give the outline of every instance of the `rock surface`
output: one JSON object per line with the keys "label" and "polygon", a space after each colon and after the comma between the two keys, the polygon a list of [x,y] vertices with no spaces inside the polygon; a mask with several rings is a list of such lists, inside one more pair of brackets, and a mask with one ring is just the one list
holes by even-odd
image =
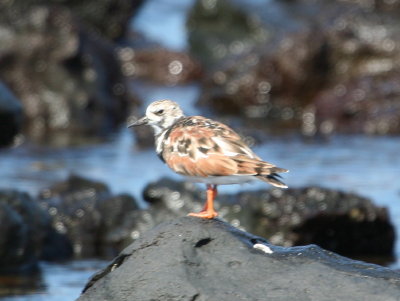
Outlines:
{"label": "rock surface", "polygon": [[227,224],[218,220],[204,220],[188,217],[184,217],[158,226],[144,235],[123,251],[107,268],[95,275],[87,285],[78,301],[103,300],[232,300],[351,300],[383,300],[397,300],[400,293],[400,273],[381,266],[350,260],[312,245],[302,247],[284,248],[270,245],[266,240],[238,230]]}
{"label": "rock surface", "polygon": [[71,10],[63,6],[39,4],[35,5],[10,5],[15,1],[3,1],[0,6],[0,77],[22,102],[24,114],[24,133],[34,140],[61,145],[80,142],[79,138],[95,138],[103,137],[114,129],[126,118],[129,105],[137,102],[128,92],[114,51],[114,47],[106,38],[87,29]]}
{"label": "rock surface", "polygon": [[[234,195],[218,195],[216,204],[216,208],[221,218],[242,229],[269,239],[272,243],[283,246],[293,246],[313,243],[332,251],[348,256],[383,256],[388,261],[393,254],[395,238],[395,231],[387,209],[376,206],[368,199],[355,194],[318,187],[308,187],[283,190],[279,189],[273,189],[239,193]],[[137,219],[136,229],[146,229],[151,224],[155,225],[163,221],[185,215],[189,212],[196,212],[201,210],[205,196],[193,185],[164,179],[147,186],[144,192],[144,198],[151,205],[148,211],[149,217],[145,219]]]}
{"label": "rock surface", "polygon": [[187,54],[188,53],[168,50],[158,47],[147,47],[143,49],[136,49],[128,47],[123,47],[118,52],[118,56],[122,64],[122,69],[125,76],[147,80],[160,84],[171,86],[179,84],[186,84],[200,79],[202,72],[200,64]]}
{"label": "rock surface", "polygon": [[46,235],[51,228],[50,217],[39,205],[35,200],[25,193],[14,190],[0,190],[0,197],[0,274],[8,274],[29,273],[38,269],[38,260],[40,258]]}
{"label": "rock surface", "polygon": [[101,2],[94,0],[81,1],[57,0],[14,0],[12,1],[2,1],[0,8],[9,10],[11,14],[15,13],[17,11],[25,11],[30,9],[34,6],[52,6],[70,10],[73,14],[77,16],[84,25],[94,34],[99,34],[108,38],[109,39],[116,39],[122,37],[126,32],[131,17],[135,14],[145,0],[137,0],[133,1],[129,0],[102,0]]}
{"label": "rock surface", "polygon": [[15,96],[8,88],[5,84],[0,81],[0,138],[0,147],[8,145],[12,143],[14,138],[19,132],[21,130],[22,122],[22,106],[19,100]]}
{"label": "rock surface", "polygon": [[[121,195],[113,196],[108,188],[105,184],[87,179],[77,176],[71,175],[67,180],[57,183],[52,187],[42,191],[39,196],[39,201],[41,205],[52,217],[52,226],[56,230],[55,237],[50,237],[49,247],[43,257],[48,260],[55,259],[62,254],[61,249],[67,250],[71,249],[71,253],[68,257],[83,258],[100,256],[105,257],[113,257],[124,247],[131,241],[131,230],[126,225],[131,218],[131,216],[138,208],[135,200],[131,197],[127,195]],[[60,239],[59,235],[65,239]]]}
{"label": "rock surface", "polygon": [[399,40],[400,34],[398,12],[399,1],[344,1],[272,1],[267,4],[257,1],[229,0],[215,0],[212,4],[198,0],[188,19],[191,50],[203,63],[208,72],[199,101],[201,105],[213,108],[216,113],[239,116],[247,120],[250,125],[265,129],[272,128],[276,131],[288,129],[296,130],[308,136],[319,134],[326,135],[336,133],[400,134],[400,90],[397,84],[400,72]]}

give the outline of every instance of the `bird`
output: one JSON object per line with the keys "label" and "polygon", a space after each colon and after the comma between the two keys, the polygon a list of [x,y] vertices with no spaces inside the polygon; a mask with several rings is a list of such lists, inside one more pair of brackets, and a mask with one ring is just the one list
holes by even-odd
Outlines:
{"label": "bird", "polygon": [[217,195],[217,185],[237,184],[260,180],[280,188],[289,187],[281,181],[279,173],[284,173],[289,171],[262,160],[257,156],[236,132],[226,125],[220,122],[200,116],[185,116],[177,102],[166,99],[152,102],[147,108],[144,116],[128,124],[128,128],[137,126],[148,125],[153,128],[155,137],[155,149],[158,156],[171,169],[175,172],[186,177],[188,181],[207,184],[207,197],[203,210],[196,213],[191,213],[187,215],[207,219],[215,218],[218,214],[214,208],[214,201]]}

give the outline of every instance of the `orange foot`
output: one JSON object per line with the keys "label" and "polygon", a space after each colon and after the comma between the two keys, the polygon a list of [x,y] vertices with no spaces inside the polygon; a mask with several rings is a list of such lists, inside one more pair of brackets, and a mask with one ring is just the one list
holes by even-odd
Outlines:
{"label": "orange foot", "polygon": [[213,210],[208,210],[210,211],[202,211],[198,213],[189,213],[188,216],[190,216],[202,218],[207,219],[212,219],[219,215],[218,214],[217,212]]}
{"label": "orange foot", "polygon": [[198,217],[201,218],[208,219],[212,219],[218,215],[218,214],[214,209],[214,205],[213,203],[215,198],[217,194],[217,190],[216,185],[207,185],[207,199],[204,207],[203,210],[198,213],[189,213],[188,216]]}

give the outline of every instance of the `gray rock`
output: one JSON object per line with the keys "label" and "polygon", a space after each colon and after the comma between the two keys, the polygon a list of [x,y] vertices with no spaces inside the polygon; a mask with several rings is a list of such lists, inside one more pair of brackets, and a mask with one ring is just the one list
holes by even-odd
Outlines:
{"label": "gray rock", "polygon": [[386,300],[398,300],[400,293],[400,273],[380,266],[351,260],[313,245],[301,247],[284,248],[270,245],[266,240],[238,230],[220,220],[207,220],[185,217],[158,226],[144,235],[127,248],[107,267],[93,277],[87,285],[78,301],[105,300],[121,301],[126,300],[284,300],[351,300]]}

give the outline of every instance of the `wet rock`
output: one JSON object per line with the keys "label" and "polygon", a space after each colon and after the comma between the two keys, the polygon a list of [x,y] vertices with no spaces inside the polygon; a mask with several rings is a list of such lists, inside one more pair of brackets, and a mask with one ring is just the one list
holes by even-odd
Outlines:
{"label": "wet rock", "polygon": [[37,272],[38,268],[38,261],[40,257],[44,243],[45,237],[51,226],[49,216],[38,204],[35,200],[25,193],[13,190],[1,190],[0,193],[0,254],[0,274],[20,274]]}
{"label": "wet rock", "polygon": [[22,107],[20,102],[4,83],[0,81],[0,121],[1,119],[0,128],[0,147],[8,145],[12,143],[15,137],[19,132],[21,128],[22,122]]}
{"label": "wet rock", "polygon": [[[120,0],[116,1],[112,0],[100,1],[92,0],[90,1],[64,1],[63,5],[67,6],[70,9],[86,23],[95,34],[100,33],[101,35],[113,40],[124,37],[127,33],[132,17],[136,14],[144,2],[146,0],[137,0],[133,1],[129,0]],[[61,2],[56,0],[54,2],[58,4]],[[48,3],[48,1],[43,1],[44,3]]]}
{"label": "wet rock", "polygon": [[234,203],[224,217],[230,222],[271,240],[272,243],[286,246],[301,245],[313,243],[332,251],[348,256],[393,256],[395,237],[395,231],[388,212],[386,208],[376,206],[368,199],[352,193],[316,187],[283,190],[273,189],[266,191],[246,192],[238,194],[236,198],[230,198]]}
{"label": "wet rock", "polygon": [[183,84],[200,79],[201,73],[201,65],[184,52],[177,52],[168,50],[161,48],[151,48],[134,50],[133,48],[125,47],[118,51],[120,60],[122,61],[122,68],[124,75],[132,78],[149,80],[158,83],[166,85],[172,85]]}
{"label": "wet rock", "polygon": [[399,78],[400,73],[394,74],[388,74],[381,76],[369,76],[361,77],[351,81],[337,84],[324,90],[316,97],[314,105],[309,108],[315,115],[314,121],[309,125],[321,134],[328,135],[334,132],[376,134],[382,135],[389,134],[396,134],[400,133],[400,104],[399,97],[400,93]]}
{"label": "wet rock", "polygon": [[137,0],[133,1],[127,0],[120,0],[116,1],[110,0],[104,0],[100,2],[95,0],[81,1],[53,0],[14,0],[12,1],[3,1],[0,5],[4,9],[9,9],[11,14],[17,11],[23,11],[31,9],[34,6],[56,6],[70,11],[87,27],[89,31],[96,35],[101,35],[114,40],[124,36],[128,27],[130,21],[132,17],[138,10],[145,0]]}
{"label": "wet rock", "polygon": [[[314,26],[306,26],[306,21],[301,18],[303,13],[299,5],[294,3],[292,9],[290,3],[272,2],[271,5],[258,7],[256,4],[244,5],[239,1],[225,1],[221,0],[211,7],[207,6],[203,1],[196,2],[202,9],[194,10],[188,23],[195,22],[198,27],[190,31],[192,42],[192,51],[200,56],[208,56],[207,51],[196,48],[197,33],[208,26],[203,22],[212,16],[217,28],[211,31],[211,36],[221,31],[222,36],[235,37],[236,40],[217,39],[208,43],[203,43],[203,47],[216,54],[218,60],[206,61],[208,72],[199,101],[199,105],[212,107],[217,114],[235,115],[249,120],[248,125],[266,129],[273,128],[274,132],[287,128],[297,130],[301,129],[304,108],[321,88],[329,75],[329,65],[326,38],[321,32],[315,30]],[[229,14],[233,10],[239,10],[245,20],[244,24],[251,24],[254,38],[252,43],[242,39],[236,31],[248,31],[248,26],[238,23],[234,26],[235,19]],[[226,9],[226,3],[230,8]],[[252,22],[248,20],[257,20]]]}
{"label": "wet rock", "polygon": [[[282,190],[274,189],[251,192],[243,192],[236,195],[219,195],[216,204],[216,210],[220,213],[219,217],[239,228],[256,234],[266,238],[275,244],[285,246],[293,246],[313,243],[332,251],[357,258],[371,256],[371,260],[390,260],[394,249],[395,231],[386,208],[377,207],[370,200],[355,194],[315,187]],[[150,184],[144,191],[144,199],[151,204],[148,221],[155,225],[159,222],[201,210],[206,195],[198,191],[195,186],[164,179],[157,183]]]}
{"label": "wet rock", "polygon": [[[216,113],[240,116],[246,120],[248,125],[266,129],[273,128],[275,132],[288,129],[296,130],[308,136],[338,132],[384,134],[399,133],[399,106],[398,75],[400,71],[399,40],[400,33],[398,19],[395,11],[389,12],[388,7],[396,6],[399,2],[372,1],[274,1],[266,5],[256,1],[221,0],[213,2],[198,1],[188,21],[191,26],[190,36],[192,52],[201,58],[208,72],[198,104],[212,107]],[[264,38],[248,42],[242,33],[248,33],[251,24],[252,32],[263,32]],[[199,44],[204,32],[210,32],[208,43]],[[240,20],[248,20],[232,25],[238,17],[233,12],[240,11]],[[211,19],[213,27],[207,25]]]}
{"label": "wet rock", "polygon": [[[323,72],[326,62],[323,55],[326,50],[323,39],[309,34],[299,34],[290,36],[291,42],[284,40],[275,46],[271,45],[268,49],[262,49],[243,55],[226,59],[223,64],[222,68],[212,73],[204,82],[204,87],[198,103],[202,106],[211,106],[216,113],[226,115],[236,115],[248,120],[247,125],[252,125],[258,128],[262,128],[273,133],[286,129],[301,129],[304,111],[310,100],[319,90],[325,78]],[[292,58],[290,64],[286,61],[288,57]]]}
{"label": "wet rock", "polygon": [[198,0],[194,5],[189,13],[187,20],[188,38],[191,53],[201,61],[208,71],[220,61],[228,57],[242,54],[267,41],[269,34],[268,29],[263,26],[262,21],[253,14],[249,13],[251,3],[246,2],[247,5],[235,4],[239,1],[219,0],[210,2]]}
{"label": "wet rock", "polygon": [[205,193],[199,191],[197,187],[191,183],[180,182],[165,178],[164,178],[156,182],[151,183],[145,187],[143,194],[144,200],[148,202],[150,206],[151,213],[155,220],[159,223],[168,219],[172,219],[186,214],[192,211],[197,211],[201,210],[203,205],[202,200],[205,200]]}
{"label": "wet rock", "polygon": [[[135,102],[127,90],[112,44],[100,36],[89,32],[68,8],[61,6],[29,5],[24,9],[18,5],[9,9],[1,9],[0,20],[0,76],[21,101],[24,109],[24,133],[33,139],[47,143],[62,144],[77,143],[78,141],[101,137],[109,133],[125,120],[129,105]],[[2,6],[12,2],[7,1]]]}
{"label": "wet rock", "polygon": [[[113,256],[128,244],[124,241],[130,236],[130,229],[127,230],[124,223],[130,216],[131,212],[138,209],[136,202],[132,197],[125,195],[121,195],[113,196],[105,184],[98,182],[89,180],[72,174],[67,180],[56,184],[54,186],[44,190],[40,193],[39,200],[41,204],[49,213],[52,217],[52,223],[58,234],[66,237],[68,242],[72,248],[72,255],[77,258],[84,258],[96,256],[109,257]],[[49,250],[49,256],[52,257],[52,250]]]}
{"label": "wet rock", "polygon": [[148,185],[143,192],[143,197],[149,204],[148,209],[131,211],[119,220],[124,230],[114,233],[119,233],[123,242],[120,246],[126,246],[143,235],[143,233],[153,228],[157,225],[167,220],[171,220],[188,214],[189,212],[200,211],[202,207],[202,203],[198,201],[205,198],[205,195],[199,192],[193,184],[178,182],[165,178],[161,180]]}
{"label": "wet rock", "polygon": [[264,239],[239,230],[219,220],[204,220],[196,218],[185,217],[164,223],[150,231],[127,248],[107,267],[95,275],[89,282],[79,300],[229,300],[370,300],[396,300],[400,290],[400,273],[386,268],[345,258],[313,245],[301,247],[284,248],[271,245]]}

